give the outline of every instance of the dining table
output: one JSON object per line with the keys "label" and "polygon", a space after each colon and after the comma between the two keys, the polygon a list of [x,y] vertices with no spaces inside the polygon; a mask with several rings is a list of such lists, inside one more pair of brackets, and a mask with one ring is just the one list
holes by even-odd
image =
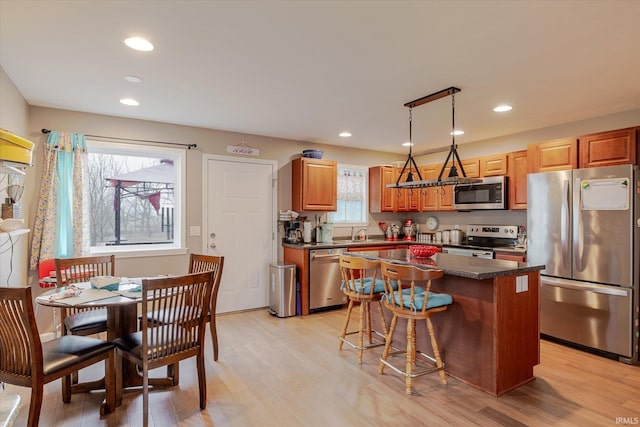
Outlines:
{"label": "dining table", "polygon": [[[55,309],[67,307],[96,309],[101,308],[107,308],[107,340],[112,342],[116,339],[137,331],[139,326],[138,313],[138,305],[142,300],[141,284],[143,278],[126,278],[122,277],[117,288],[96,288],[89,282],[82,282],[67,286],[63,286],[44,292],[35,298],[38,304],[51,307]],[[122,363],[116,362],[116,407],[121,405],[123,390],[142,386],[142,377],[138,372],[136,365],[123,358]],[[178,366],[170,366],[167,371],[167,377],[149,378],[149,385],[155,387],[166,387],[178,385]],[[88,392],[94,390],[104,389],[104,378],[100,380],[72,385],[72,393]],[[105,412],[104,402],[101,408],[101,413]]]}

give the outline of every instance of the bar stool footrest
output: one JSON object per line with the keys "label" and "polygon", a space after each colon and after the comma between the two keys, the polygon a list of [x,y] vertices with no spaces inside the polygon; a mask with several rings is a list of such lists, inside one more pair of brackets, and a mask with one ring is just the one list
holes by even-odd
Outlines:
{"label": "bar stool footrest", "polygon": [[353,348],[358,350],[362,349],[364,350],[377,347],[384,346],[385,344],[385,335],[377,331],[373,330],[372,333],[382,338],[383,342],[375,341],[362,347],[362,348],[358,345],[346,339],[346,336],[360,333],[358,331],[354,331],[346,333],[344,338],[340,337],[341,341],[349,345]]}
{"label": "bar stool footrest", "polygon": [[[417,372],[413,372],[410,374],[405,371],[406,365],[406,358],[405,363],[401,369],[390,362],[381,358],[380,357],[380,362],[387,366],[396,372],[407,377],[413,378],[433,373],[444,370],[445,366],[444,361],[441,367],[433,366],[428,367],[423,365],[425,361],[416,358],[416,368],[418,365],[418,361],[422,362],[421,364],[424,369]],[[401,355],[406,355],[406,350],[399,350],[393,351],[388,353],[388,358]],[[437,363],[434,357],[419,351],[415,353],[424,357],[430,361],[435,364]]]}

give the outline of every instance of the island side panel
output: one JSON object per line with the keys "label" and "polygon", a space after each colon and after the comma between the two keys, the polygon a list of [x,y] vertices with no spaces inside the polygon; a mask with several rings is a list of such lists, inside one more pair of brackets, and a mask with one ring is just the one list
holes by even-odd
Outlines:
{"label": "island side panel", "polygon": [[309,314],[309,255],[309,251],[304,249],[298,249],[290,248],[285,246],[283,254],[285,264],[292,264],[296,265],[296,272],[297,280],[300,284],[301,315],[305,316]]}
{"label": "island side panel", "polygon": [[[494,279],[477,280],[463,277],[446,275],[440,279],[432,282],[432,291],[452,295],[453,302],[446,311],[437,314],[431,317],[447,373],[465,382],[497,396],[496,381],[497,374],[496,365],[495,305]],[[422,336],[427,336],[426,326],[421,325],[417,332]]]}
{"label": "island side panel", "polygon": [[[496,301],[498,302],[496,315],[497,357],[496,367],[498,375],[497,380],[497,389],[500,395],[534,379],[533,369],[540,361],[539,328],[539,272],[533,272],[512,276],[500,277],[496,278]],[[516,277],[521,277],[522,284],[516,287]]]}

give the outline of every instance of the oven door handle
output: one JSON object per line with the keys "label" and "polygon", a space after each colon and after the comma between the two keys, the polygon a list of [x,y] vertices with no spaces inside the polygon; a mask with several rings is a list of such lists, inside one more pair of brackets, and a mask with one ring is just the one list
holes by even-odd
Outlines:
{"label": "oven door handle", "polygon": [[471,255],[473,257],[488,257],[493,258],[493,253],[488,251],[475,251],[477,252],[472,252]]}

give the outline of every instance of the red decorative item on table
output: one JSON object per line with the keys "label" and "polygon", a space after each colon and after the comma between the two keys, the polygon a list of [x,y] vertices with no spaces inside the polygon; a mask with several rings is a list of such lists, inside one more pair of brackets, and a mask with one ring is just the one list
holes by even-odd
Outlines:
{"label": "red decorative item on table", "polygon": [[439,251],[439,247],[424,245],[410,245],[410,250],[413,255],[418,258],[427,258],[432,256]]}

